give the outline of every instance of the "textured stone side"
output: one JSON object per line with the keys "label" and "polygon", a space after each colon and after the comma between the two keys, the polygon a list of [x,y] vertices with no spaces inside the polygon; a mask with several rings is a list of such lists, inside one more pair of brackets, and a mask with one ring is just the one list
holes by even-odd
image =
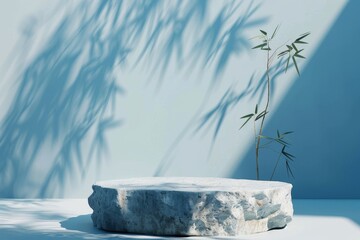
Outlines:
{"label": "textured stone side", "polygon": [[261,232],[276,228],[283,228],[292,218],[293,212],[291,200],[291,185],[283,183],[282,187],[264,188],[256,189],[256,185],[264,182],[253,181],[254,189],[224,189],[224,191],[206,191],[205,187],[192,189],[188,187],[186,192],[175,189],[163,188],[159,185],[158,190],[155,186],[150,189],[138,187],[132,189],[131,187],[117,188],[97,185],[93,186],[94,193],[89,197],[89,205],[93,210],[92,219],[96,228],[112,231],[160,235],[210,235],[233,236]]}

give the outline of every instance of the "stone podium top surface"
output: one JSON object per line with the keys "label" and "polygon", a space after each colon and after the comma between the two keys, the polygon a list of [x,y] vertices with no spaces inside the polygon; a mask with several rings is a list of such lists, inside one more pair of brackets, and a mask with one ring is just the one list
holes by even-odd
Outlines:
{"label": "stone podium top surface", "polygon": [[184,191],[191,192],[216,191],[261,191],[266,189],[287,188],[292,188],[291,184],[283,182],[271,181],[263,181],[239,179],[221,178],[180,177],[146,177],[144,178],[133,178],[114,180],[96,182],[94,185],[104,188],[131,190],[139,190],[144,189],[148,190],[171,191]]}

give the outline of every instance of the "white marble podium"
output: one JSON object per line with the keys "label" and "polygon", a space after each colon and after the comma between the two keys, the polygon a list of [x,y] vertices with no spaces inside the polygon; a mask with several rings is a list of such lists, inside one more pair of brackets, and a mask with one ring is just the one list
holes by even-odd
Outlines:
{"label": "white marble podium", "polygon": [[283,228],[292,220],[293,210],[291,198],[291,191],[292,185],[284,182],[246,180],[222,178],[171,178],[163,177],[153,178],[138,178],[99,182],[93,185],[94,192],[89,198],[89,205],[93,210],[92,219],[96,227],[100,229],[119,232],[171,236],[237,236],[243,234],[249,234],[267,231],[271,229]]}

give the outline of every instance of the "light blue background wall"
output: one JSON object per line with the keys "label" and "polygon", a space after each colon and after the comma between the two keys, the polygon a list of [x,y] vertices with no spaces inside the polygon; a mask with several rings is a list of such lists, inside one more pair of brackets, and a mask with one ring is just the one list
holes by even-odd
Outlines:
{"label": "light blue background wall", "polygon": [[[87,197],[91,191],[91,184],[98,180],[145,176],[201,176],[255,178],[251,129],[237,130],[242,122],[239,118],[252,110],[259,101],[263,85],[260,80],[264,71],[265,55],[250,49],[254,44],[250,38],[258,34],[258,28],[270,31],[281,24],[276,44],[282,44],[304,32],[312,31],[305,54],[309,59],[300,63],[302,75],[299,79],[293,70],[274,80],[274,96],[266,130],[269,134],[278,129],[295,131],[291,150],[297,157],[293,166],[296,179],[288,178],[282,165],[275,178],[294,183],[294,197],[305,198],[360,198],[360,191],[358,187],[360,167],[357,150],[359,132],[357,106],[359,98],[357,80],[358,48],[349,46],[359,40],[360,29],[355,24],[360,6],[356,1],[202,1],[36,1],[4,1],[0,3],[1,56],[0,61],[0,102],[1,106],[0,167],[0,197]],[[267,179],[274,164],[273,155],[261,159],[261,177]]]}
{"label": "light blue background wall", "polygon": [[[267,126],[267,130],[274,132],[278,126],[283,126],[297,130],[293,140],[294,152],[297,157],[296,168],[298,175],[292,182],[296,186],[295,197],[318,198],[360,198],[359,182],[360,158],[358,151],[360,144],[358,137],[360,133],[358,108],[359,110],[360,96],[359,91],[360,87],[358,71],[358,57],[360,52],[353,44],[360,41],[360,26],[351,24],[359,20],[358,13],[360,2],[351,0],[342,11],[323,39],[304,69],[301,78],[293,84],[287,92]],[[249,161],[241,161],[233,173],[233,177],[249,176],[244,169],[251,168]],[[267,170],[272,166],[264,162],[263,168]],[[278,178],[286,181],[286,173]],[[252,152],[248,152],[246,159],[251,159]]]}

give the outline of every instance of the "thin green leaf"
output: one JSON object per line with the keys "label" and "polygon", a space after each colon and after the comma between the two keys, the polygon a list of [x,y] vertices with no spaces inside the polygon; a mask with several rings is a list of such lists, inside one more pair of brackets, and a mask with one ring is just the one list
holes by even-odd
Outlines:
{"label": "thin green leaf", "polygon": [[290,50],[286,50],[284,51],[279,53],[278,56],[279,57],[280,57],[290,52],[288,51]]}
{"label": "thin green leaf", "polygon": [[278,24],[274,31],[270,39],[273,39],[274,38],[277,31],[279,27],[279,26]]}
{"label": "thin green leaf", "polygon": [[280,134],[278,129],[277,131],[277,135],[279,139],[280,138]]}
{"label": "thin green leaf", "polygon": [[267,35],[267,32],[266,32],[262,30],[260,30],[261,33],[265,35]]}
{"label": "thin green leaf", "polygon": [[248,123],[251,118],[252,117],[248,117],[248,118],[242,125],[239,129],[240,130]]}
{"label": "thin green leaf", "polygon": [[290,174],[293,178],[295,178],[291,169],[290,165],[288,161],[286,161],[286,167],[288,176],[289,178],[289,172]]}
{"label": "thin green leaf", "polygon": [[292,58],[297,72],[300,77],[300,74],[297,63],[296,62],[294,55]]}
{"label": "thin green leaf", "polygon": [[303,39],[309,35],[310,35],[310,32],[306,32],[308,33],[305,33],[301,35],[299,35],[301,36],[294,41],[299,41]]}
{"label": "thin green leaf", "polygon": [[252,118],[250,117],[254,116],[254,114],[248,114],[246,115],[241,117],[241,119],[248,118]]}
{"label": "thin green leaf", "polygon": [[283,153],[289,160],[293,161],[293,157],[294,158],[296,157],[292,155],[289,153],[285,152]]}
{"label": "thin green leaf", "polygon": [[305,57],[301,55],[297,54],[294,54],[295,57],[301,58],[305,59]]}
{"label": "thin green leaf", "polygon": [[293,49],[290,45],[286,45],[290,51]]}
{"label": "thin green leaf", "polygon": [[295,44],[293,43],[292,42],[292,46],[295,51],[298,52],[298,50]]}
{"label": "thin green leaf", "polygon": [[252,48],[252,49],[261,48],[262,48],[267,45],[267,43],[264,43],[260,44]]}
{"label": "thin green leaf", "polygon": [[285,152],[282,152],[282,153],[285,157],[287,159],[291,161],[293,161],[292,157],[287,154],[289,153]]}
{"label": "thin green leaf", "polygon": [[304,50],[305,49],[301,49],[297,51],[296,50],[295,54],[298,54]]}
{"label": "thin green leaf", "polygon": [[255,114],[257,114],[258,110],[258,104],[256,104],[255,110]]}
{"label": "thin green leaf", "polygon": [[296,158],[296,157],[288,152],[284,152],[286,151],[283,152],[290,158]]}
{"label": "thin green leaf", "polygon": [[292,161],[294,160],[292,159],[296,157],[291,154],[285,151],[286,146],[283,146],[281,153],[288,159]]}
{"label": "thin green leaf", "polygon": [[280,160],[281,154],[279,154],[277,159],[276,164],[273,170],[272,174],[270,178],[270,182],[272,180],[275,173],[277,167]]}
{"label": "thin green leaf", "polygon": [[281,134],[283,135],[287,135],[295,132],[293,131],[288,131]]}
{"label": "thin green leaf", "polygon": [[268,47],[266,48],[261,48],[261,50],[270,50],[272,49]]}
{"label": "thin green leaf", "polygon": [[296,40],[295,43],[300,44],[308,44],[308,42],[305,42],[300,40]]}
{"label": "thin green leaf", "polygon": [[255,119],[255,121],[256,121],[265,116],[268,112],[265,112],[265,110],[261,112]]}
{"label": "thin green leaf", "polygon": [[282,153],[285,151],[286,147],[287,146],[283,146],[281,152]]}
{"label": "thin green leaf", "polygon": [[274,139],[274,140],[284,146],[288,146],[290,144],[285,141],[280,139],[279,139]]}

